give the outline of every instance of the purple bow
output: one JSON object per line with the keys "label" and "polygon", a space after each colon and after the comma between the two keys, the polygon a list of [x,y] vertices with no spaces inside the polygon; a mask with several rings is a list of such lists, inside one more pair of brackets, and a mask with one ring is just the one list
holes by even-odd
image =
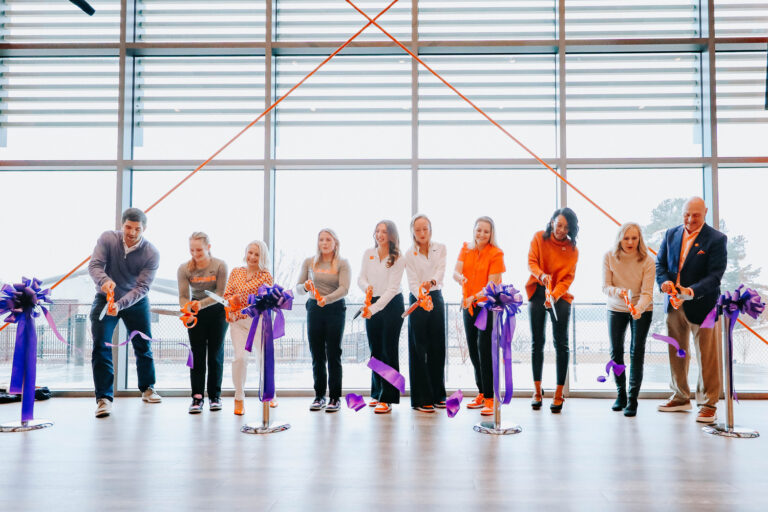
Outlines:
{"label": "purple bow", "polygon": [[[729,320],[729,330],[727,336],[727,348],[728,352],[727,357],[728,373],[730,377],[730,382],[733,383],[733,331],[739,314],[743,313],[755,319],[762,314],[765,309],[765,305],[760,296],[754,289],[747,288],[742,284],[733,292],[726,292],[719,297],[715,306],[702,323],[700,328],[709,328],[714,327],[718,317],[721,315],[727,316]],[[732,394],[732,398],[738,401],[734,385]]]}
{"label": "purple bow", "polygon": [[498,346],[501,342],[504,365],[505,381],[505,393],[502,403],[506,404],[510,403],[513,392],[512,365],[512,340],[516,325],[516,315],[520,312],[523,300],[520,292],[511,285],[499,285],[491,283],[484,289],[486,300],[478,305],[481,309],[475,322],[475,326],[480,329],[486,329],[489,311],[493,313],[494,321],[492,335],[492,355],[494,390],[496,400],[500,399],[498,367]]}
{"label": "purple bow", "polygon": [[42,313],[35,308],[39,307],[60,340],[66,342],[57,330],[49,313],[43,304],[53,304],[50,295],[50,289],[41,290],[40,286],[43,282],[35,278],[29,279],[22,276],[22,282],[12,285],[4,285],[0,291],[0,316],[9,313],[4,320],[5,323],[13,323],[17,324],[14,354],[9,393],[22,393],[22,403],[21,418],[22,422],[28,422],[34,418],[34,405],[36,374],[37,334],[34,320]]}
{"label": "purple bow", "polygon": [[[262,362],[263,368],[260,379],[259,397],[262,402],[272,400],[275,394],[274,371],[274,340],[285,335],[285,320],[282,310],[291,310],[294,297],[291,291],[285,290],[279,285],[270,286],[263,285],[258,288],[258,294],[252,294],[248,296],[248,306],[240,312],[255,319],[252,323],[246,342],[245,349],[250,352],[253,347],[254,338],[259,325],[262,324],[261,346],[263,353]],[[273,326],[272,315],[273,310],[276,314]]]}
{"label": "purple bow", "polygon": [[610,376],[610,372],[613,371],[614,375],[618,377],[625,371],[626,365],[619,364],[612,360],[611,360],[606,364],[605,371],[607,376],[598,376],[597,379],[598,382],[606,382],[608,376]]}

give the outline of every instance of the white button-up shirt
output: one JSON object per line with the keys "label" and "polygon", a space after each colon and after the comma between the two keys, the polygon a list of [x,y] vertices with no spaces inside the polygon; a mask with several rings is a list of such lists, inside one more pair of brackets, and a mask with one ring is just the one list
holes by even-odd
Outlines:
{"label": "white button-up shirt", "polygon": [[429,291],[439,290],[442,288],[446,267],[446,260],[447,256],[446,245],[434,242],[431,242],[426,256],[420,252],[416,245],[412,246],[406,254],[405,261],[409,290],[414,297],[418,297],[419,286],[424,282],[434,280],[437,284],[431,287]]}
{"label": "white button-up shirt", "polygon": [[381,260],[378,255],[378,251],[375,247],[364,251],[358,283],[364,293],[369,286],[373,286],[373,296],[380,298],[369,308],[372,315],[384,309],[389,302],[401,291],[400,285],[405,267],[405,258],[401,255],[390,268],[386,267],[388,256]]}

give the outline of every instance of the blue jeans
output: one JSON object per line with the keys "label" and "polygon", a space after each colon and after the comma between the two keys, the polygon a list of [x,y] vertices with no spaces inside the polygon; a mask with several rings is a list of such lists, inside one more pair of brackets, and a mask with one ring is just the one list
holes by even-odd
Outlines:
{"label": "blue jeans", "polygon": [[[96,399],[106,398],[112,402],[113,396],[113,390],[114,372],[112,360],[112,348],[105,344],[111,342],[112,336],[119,319],[122,319],[125,326],[129,333],[137,329],[151,338],[149,300],[145,297],[132,306],[124,310],[119,310],[117,316],[105,315],[103,319],[99,321],[99,316],[106,303],[106,297],[101,294],[97,294],[93,303],[90,315],[93,344],[92,359],[93,375]],[[143,391],[155,385],[155,372],[150,343],[137,335],[132,340],[136,359],[139,391]]]}

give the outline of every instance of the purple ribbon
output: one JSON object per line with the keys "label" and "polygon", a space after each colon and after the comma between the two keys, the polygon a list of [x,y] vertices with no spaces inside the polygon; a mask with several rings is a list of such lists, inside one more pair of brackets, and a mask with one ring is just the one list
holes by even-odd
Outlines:
{"label": "purple ribbon", "polygon": [[47,319],[49,315],[43,304],[52,304],[50,297],[50,289],[41,290],[42,281],[34,278],[30,279],[22,277],[22,282],[12,285],[4,285],[0,291],[0,316],[9,313],[4,320],[5,323],[15,323],[17,327],[10,385],[9,392],[15,394],[22,393],[22,399],[21,422],[27,422],[34,419],[34,408],[36,373],[37,336],[34,319],[42,314],[35,308],[39,307]]}
{"label": "purple ribbon", "polygon": [[385,363],[372,356],[371,357],[367,365],[370,369],[382,377],[386,381],[399,390],[401,394],[405,393],[405,377],[393,368]]}
{"label": "purple ribbon", "polygon": [[[135,330],[131,331],[126,340],[118,344],[114,344],[107,342],[105,344],[106,346],[115,347],[123,346],[127,344],[137,335],[150,342],[158,342],[141,331]],[[193,353],[190,345],[180,342],[175,343],[188,349],[188,356],[186,364],[190,369],[194,368],[194,362]]]}
{"label": "purple ribbon", "polygon": [[513,391],[512,364],[512,340],[516,325],[516,316],[520,311],[523,302],[521,293],[511,285],[499,285],[491,283],[484,289],[486,300],[479,304],[480,310],[474,325],[478,328],[483,330],[487,327],[488,315],[489,310],[493,314],[492,349],[493,378],[495,398],[499,401],[500,397],[498,367],[498,346],[501,345],[504,364],[505,392],[502,403],[507,404],[511,402]]}
{"label": "purple ribbon", "polygon": [[765,304],[755,289],[747,288],[742,284],[733,292],[726,292],[719,297],[715,306],[705,319],[701,326],[702,328],[714,326],[717,319],[720,315],[724,315],[728,317],[729,321],[729,329],[727,335],[727,365],[728,373],[732,387],[732,399],[738,401],[733,378],[733,334],[734,328],[740,314],[743,313],[754,319],[758,318],[762,314],[765,309]]}
{"label": "purple ribbon", "polygon": [[348,408],[358,411],[366,406],[366,403],[363,396],[353,393],[348,393],[345,397]]}
{"label": "purple ribbon", "polygon": [[677,356],[680,358],[685,358],[686,354],[685,350],[681,349],[677,340],[672,337],[654,333],[651,336],[651,337],[660,341],[667,343],[677,349]]}
{"label": "purple ribbon", "polygon": [[626,365],[619,364],[612,360],[611,360],[606,364],[605,371],[607,376],[598,376],[597,379],[598,382],[606,382],[608,376],[610,376],[610,372],[613,371],[614,375],[618,377],[625,371]]}
{"label": "purple ribbon", "polygon": [[446,401],[446,411],[449,418],[454,418],[460,409],[461,403],[463,399],[463,392],[459,389],[450,396]]}
{"label": "purple ribbon", "polygon": [[[256,319],[252,322],[246,342],[245,350],[252,352],[254,340],[259,324],[262,324],[261,347],[263,355],[261,364],[263,369],[260,378],[259,398],[263,402],[272,400],[275,395],[274,368],[274,340],[285,336],[285,320],[282,310],[291,310],[294,297],[291,291],[285,290],[279,285],[270,286],[263,285],[258,288],[257,294],[249,294],[248,299],[248,305],[241,312],[251,318]],[[274,310],[275,318],[273,325],[272,316]]]}

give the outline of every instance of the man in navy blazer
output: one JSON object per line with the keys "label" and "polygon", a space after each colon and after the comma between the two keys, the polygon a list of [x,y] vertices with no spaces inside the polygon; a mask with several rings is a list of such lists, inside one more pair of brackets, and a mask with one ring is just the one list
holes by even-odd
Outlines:
{"label": "man in navy blazer", "polygon": [[[720,283],[727,264],[727,237],[705,223],[707,208],[704,200],[695,196],[685,203],[683,213],[683,224],[667,230],[658,253],[656,263],[656,279],[662,291],[667,294],[666,305],[668,335],[674,338],[687,354],[685,358],[678,358],[676,348],[669,346],[672,397],[665,403],[659,406],[657,410],[665,412],[691,410],[690,391],[687,379],[690,359],[689,338],[693,334],[700,375],[696,391],[696,400],[699,410],[697,421],[707,423],[716,422],[716,409],[722,387],[719,322],[714,328],[700,328],[701,323],[713,308],[720,294]],[[670,298],[670,294],[677,294],[677,298]]]}

